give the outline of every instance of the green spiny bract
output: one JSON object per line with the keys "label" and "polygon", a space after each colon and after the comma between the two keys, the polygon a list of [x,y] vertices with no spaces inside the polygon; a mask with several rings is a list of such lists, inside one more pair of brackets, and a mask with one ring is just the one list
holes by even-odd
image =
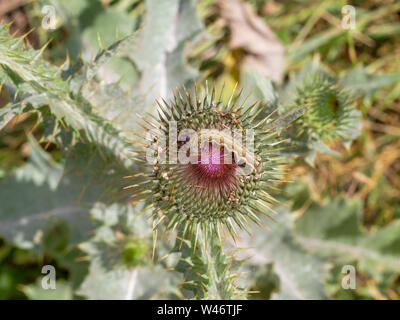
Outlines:
{"label": "green spiny bract", "polygon": [[354,107],[354,102],[349,93],[345,90],[335,81],[322,73],[317,73],[305,79],[303,85],[297,89],[297,93],[293,103],[293,107],[300,105],[308,106],[306,111],[303,116],[298,122],[300,135],[306,135],[311,138],[321,141],[327,141],[335,139],[352,140],[357,131],[359,113]]}
{"label": "green spiny bract", "polygon": [[[246,230],[250,220],[259,223],[257,213],[269,214],[272,210],[270,206],[275,200],[269,193],[274,182],[281,179],[284,160],[279,153],[281,140],[277,129],[272,125],[269,117],[261,116],[266,106],[258,103],[245,107],[246,99],[241,99],[241,92],[234,91],[226,104],[221,101],[222,93],[217,96],[215,87],[209,92],[207,84],[200,94],[196,87],[194,96],[186,89],[183,95],[178,89],[172,101],[159,103],[158,118],[152,116],[152,121],[145,119],[148,135],[146,144],[140,144],[144,149],[137,152],[144,162],[144,151],[153,153],[150,173],[144,175],[144,180],[132,186],[135,202],[141,198],[149,201],[153,210],[154,226],[157,227],[161,222],[165,223],[169,231],[180,230],[183,236],[195,237],[195,242],[200,231],[206,240],[209,236],[221,238],[221,231],[226,229],[234,239],[237,235],[237,226]],[[161,161],[161,154],[168,154],[174,141],[170,134],[173,123],[178,137],[189,128],[202,140],[210,138],[219,145],[214,149],[209,149],[209,145],[200,147],[198,153],[190,154],[194,161],[186,164]],[[231,141],[231,136],[224,134],[224,130],[243,134],[246,138],[246,143],[236,143],[240,140]],[[181,150],[186,145],[191,143],[192,138],[187,136],[184,140],[178,139],[176,149]],[[246,132],[253,132],[254,142],[253,146],[248,146]],[[215,157],[224,160],[230,155],[232,161],[228,164],[214,161]],[[209,159],[208,163],[202,162],[204,158]],[[208,129],[208,136],[202,133]],[[248,173],[242,174],[245,167]]]}

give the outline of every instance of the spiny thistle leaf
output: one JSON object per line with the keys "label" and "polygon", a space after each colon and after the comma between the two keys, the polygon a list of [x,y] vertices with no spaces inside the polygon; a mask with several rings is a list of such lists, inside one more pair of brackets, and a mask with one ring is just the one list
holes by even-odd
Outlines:
{"label": "spiny thistle leaf", "polygon": [[32,249],[39,245],[45,229],[53,219],[60,219],[64,221],[68,221],[71,233],[69,234],[71,243],[80,242],[87,234],[90,228],[86,210],[75,203],[76,198],[82,187],[77,181],[60,182],[63,172],[63,168],[53,161],[49,157],[31,138],[30,144],[31,150],[31,157],[28,163],[14,172],[14,174],[7,177],[0,183],[0,200],[2,204],[0,211],[0,235],[10,242],[23,248],[28,248]]}
{"label": "spiny thistle leaf", "polygon": [[85,138],[112,154],[126,166],[132,169],[134,166],[134,162],[128,159],[129,153],[129,149],[122,136],[109,122],[91,113],[89,103],[80,97],[71,97],[68,82],[63,80],[61,76],[61,71],[45,62],[41,58],[41,51],[37,51],[24,47],[22,41],[23,38],[15,39],[8,34],[8,26],[2,26],[0,29],[0,67],[1,72],[8,82],[13,84],[12,92],[23,94],[23,100],[10,107],[13,110],[22,110],[27,106],[31,105],[37,107],[48,105],[51,111],[56,117],[60,121],[68,125],[78,134],[83,133]]}
{"label": "spiny thistle leaf", "polygon": [[34,284],[24,285],[21,289],[27,297],[31,300],[73,300],[73,289],[71,286],[71,284],[64,280],[57,281],[57,287],[53,290],[48,290],[44,289],[40,280],[36,280],[38,281]]}
{"label": "spiny thistle leaf", "polygon": [[362,200],[357,198],[349,199],[339,197],[321,205],[313,202],[306,211],[296,222],[296,232],[300,243],[309,249],[323,254],[324,256],[335,257],[340,261],[358,260],[362,268],[374,272],[379,269],[400,272],[400,242],[399,221],[396,221],[382,228],[368,232],[362,229],[361,225],[362,211]]}
{"label": "spiny thistle leaf", "polygon": [[242,278],[244,285],[258,291],[260,288],[255,285],[253,276],[256,271],[265,271],[265,266],[270,265],[275,274],[279,277],[278,291],[272,294],[272,298],[277,299],[297,299],[301,300],[312,299],[326,299],[327,297],[324,285],[324,277],[327,273],[328,269],[326,264],[320,257],[311,254],[303,247],[298,242],[293,233],[293,217],[286,207],[277,207],[276,223],[270,223],[263,217],[264,222],[270,224],[270,230],[267,231],[263,228],[255,227],[251,238],[247,235],[243,233],[240,244],[241,249],[238,254],[238,258],[243,259],[248,259],[242,270],[244,274]]}
{"label": "spiny thistle leaf", "polygon": [[147,14],[143,23],[143,27],[139,34],[136,42],[130,51],[129,58],[134,61],[141,73],[141,77],[139,87],[140,92],[146,93],[145,107],[153,105],[155,99],[161,96],[164,98],[169,97],[172,90],[176,87],[191,81],[198,76],[198,72],[187,63],[184,52],[185,45],[193,42],[198,34],[204,31],[204,26],[197,12],[194,0],[166,0],[162,1],[154,0],[145,1]]}
{"label": "spiny thistle leaf", "polygon": [[96,230],[91,240],[80,244],[80,248],[84,251],[91,262],[89,269],[90,273],[81,286],[79,293],[91,299],[127,299],[168,298],[180,296],[177,286],[181,279],[179,272],[167,270],[170,266],[166,258],[160,263],[160,257],[165,255],[165,251],[162,246],[158,246],[155,260],[150,259],[152,255],[151,244],[151,227],[147,214],[137,215],[134,207],[115,203],[109,206],[98,203],[91,209],[91,217],[101,225]]}
{"label": "spiny thistle leaf", "polygon": [[184,281],[182,285],[182,289],[191,291],[194,299],[245,299],[247,295],[245,290],[240,288],[235,284],[235,280],[239,275],[232,272],[231,267],[233,261],[233,257],[227,257],[223,252],[222,248],[215,239],[211,239],[209,242],[205,242],[204,239],[200,239],[197,245],[192,241],[182,239],[182,243],[178,239],[175,250],[181,252],[181,258],[175,269],[184,274]]}
{"label": "spiny thistle leaf", "polygon": [[400,78],[400,73],[387,73],[375,74],[369,73],[367,67],[361,66],[357,66],[349,72],[342,75],[340,81],[342,86],[351,91],[353,95],[360,96],[360,97],[365,95],[370,94],[379,89],[383,87],[386,87],[399,82]]}
{"label": "spiny thistle leaf", "polygon": [[96,148],[82,144],[78,144],[70,152],[64,168],[54,162],[31,138],[31,157],[29,162],[4,179],[0,184],[0,200],[2,204],[0,211],[0,234],[10,242],[24,248],[41,248],[41,239],[48,224],[53,221],[66,221],[69,232],[69,242],[75,244],[87,239],[94,226],[88,215],[89,208],[98,201],[117,201],[124,195],[120,192],[122,180],[118,177],[124,175],[128,172],[115,163],[110,156],[107,158],[96,152]]}
{"label": "spiny thistle leaf", "polygon": [[[91,81],[99,71],[100,68],[107,64],[110,60],[110,59],[119,54],[126,54],[127,50],[132,46],[138,34],[134,33],[124,38],[116,41],[108,47],[100,51],[91,63],[86,63],[81,59],[74,63],[67,57],[67,60],[64,65],[62,71],[62,76],[64,80],[69,80],[71,90],[75,96],[78,96],[86,85],[91,83]],[[96,90],[92,88],[92,92]]]}
{"label": "spiny thistle leaf", "polygon": [[124,300],[147,299],[155,298],[162,299],[170,298],[168,295],[168,288],[173,287],[177,285],[176,281],[170,284],[169,272],[158,265],[151,267],[142,268],[138,267],[134,268],[128,268],[116,267],[112,269],[108,269],[104,267],[99,256],[95,254],[90,256],[90,272],[77,293],[89,299],[109,299]]}

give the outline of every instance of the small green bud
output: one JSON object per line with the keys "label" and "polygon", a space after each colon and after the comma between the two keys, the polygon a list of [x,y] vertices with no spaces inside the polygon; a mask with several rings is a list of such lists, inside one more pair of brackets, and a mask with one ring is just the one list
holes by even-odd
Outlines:
{"label": "small green bud", "polygon": [[297,93],[292,107],[303,105],[307,106],[307,110],[303,116],[298,122],[301,133],[320,141],[327,141],[339,138],[344,140],[348,140],[352,139],[357,131],[360,124],[359,118],[361,113],[354,108],[354,101],[348,92],[342,88],[336,81],[321,73],[318,73],[306,80],[303,85],[297,89]]}
{"label": "small green bud", "polygon": [[146,241],[143,239],[134,238],[136,239],[129,239],[124,245],[121,253],[124,265],[128,267],[135,267],[140,265],[144,263],[147,258],[149,254],[149,247]]}

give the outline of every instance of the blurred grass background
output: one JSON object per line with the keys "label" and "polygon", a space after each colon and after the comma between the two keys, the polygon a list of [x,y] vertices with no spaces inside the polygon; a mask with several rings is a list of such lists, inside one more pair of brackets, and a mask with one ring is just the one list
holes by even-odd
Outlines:
{"label": "blurred grass background", "polygon": [[[258,16],[262,18],[284,45],[287,53],[284,78],[297,71],[311,58],[318,57],[326,68],[339,74],[350,71],[365,70],[372,74],[379,74],[370,85],[371,90],[366,90],[356,104],[363,114],[363,134],[347,149],[339,144],[331,147],[340,152],[340,156],[318,155],[313,169],[306,163],[297,163],[291,174],[308,185],[304,199],[320,201],[343,194],[362,198],[364,203],[363,223],[367,229],[383,226],[400,216],[400,6],[400,2],[395,0],[325,1],[284,1],[248,0]],[[114,41],[116,33],[121,37],[138,29],[142,21],[141,15],[145,9],[143,0],[87,0],[69,1],[1,0],[0,5],[0,20],[4,23],[14,21],[12,32],[23,34],[31,30],[28,40],[36,49],[49,42],[45,56],[57,65],[65,60],[67,52],[71,59],[77,59],[80,54],[87,55],[94,54],[100,45],[106,46]],[[242,49],[232,49],[229,44],[230,32],[229,23],[222,17],[221,8],[215,0],[200,0],[197,6],[210,36],[188,51],[190,63],[201,70],[203,75],[221,82],[232,88],[239,79],[243,59],[249,53]],[[45,262],[55,264],[51,256],[37,256],[31,252],[15,248],[0,240],[0,299],[29,299],[29,284],[33,284],[40,275],[40,267]],[[29,153],[27,132],[40,136],[43,129],[37,125],[35,115],[23,114],[14,118],[0,133],[0,179],[27,160]],[[379,282],[372,278],[358,273],[358,291],[340,291],[337,280],[340,270],[333,269],[328,284],[332,298],[349,299],[400,299],[400,276]],[[67,10],[65,17],[60,17],[56,30],[47,31],[40,27],[43,16],[42,9],[45,4],[64,6]],[[355,6],[357,11],[356,30],[348,31],[341,29],[341,8],[348,3]],[[131,65],[127,70],[123,60],[118,66],[123,71],[128,82],[134,83],[136,71]],[[46,145],[47,150],[57,159],[60,150],[51,145]],[[0,96],[0,107],[7,102],[7,96],[3,91]],[[68,278],[68,271],[61,268],[64,277]]]}

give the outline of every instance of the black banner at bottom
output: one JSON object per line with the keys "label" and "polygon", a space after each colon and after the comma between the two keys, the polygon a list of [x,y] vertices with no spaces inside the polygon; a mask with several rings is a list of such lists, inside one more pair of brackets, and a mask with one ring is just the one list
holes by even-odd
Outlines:
{"label": "black banner at bottom", "polygon": [[310,316],[316,316],[320,317],[325,315],[343,317],[347,318],[352,315],[359,317],[365,315],[372,316],[373,312],[387,314],[392,311],[394,315],[400,309],[400,301],[287,301],[263,301],[259,300],[241,301],[206,301],[148,300],[140,300],[136,301],[0,301],[0,308],[3,313],[7,312],[14,317],[20,315],[39,315],[47,318],[53,314],[54,317],[62,316],[81,317],[84,311],[93,316],[99,314],[103,317],[127,316],[132,319],[239,319],[252,319],[251,316],[255,319],[263,319],[277,315],[291,315],[299,313],[304,313]]}

